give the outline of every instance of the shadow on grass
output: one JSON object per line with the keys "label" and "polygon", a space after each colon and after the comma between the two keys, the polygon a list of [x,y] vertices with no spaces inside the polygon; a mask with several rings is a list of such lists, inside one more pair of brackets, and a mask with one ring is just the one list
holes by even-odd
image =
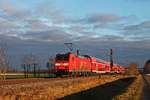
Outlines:
{"label": "shadow on grass", "polygon": [[98,86],[87,90],[86,91],[82,91],[78,93],[72,94],[59,99],[57,100],[110,100],[115,96],[119,94],[125,90],[135,79],[134,77],[129,77],[131,78],[126,78],[117,80],[109,83],[107,83],[103,85]]}

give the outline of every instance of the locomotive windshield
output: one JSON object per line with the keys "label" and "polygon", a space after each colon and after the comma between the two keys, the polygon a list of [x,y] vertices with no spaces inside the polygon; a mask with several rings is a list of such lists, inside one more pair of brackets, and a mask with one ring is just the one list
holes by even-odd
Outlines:
{"label": "locomotive windshield", "polygon": [[69,53],[65,54],[57,54],[56,57],[56,61],[69,61]]}

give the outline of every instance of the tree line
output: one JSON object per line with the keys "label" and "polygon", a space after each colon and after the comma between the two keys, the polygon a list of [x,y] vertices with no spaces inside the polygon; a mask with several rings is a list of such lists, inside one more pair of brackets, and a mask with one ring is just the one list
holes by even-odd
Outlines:
{"label": "tree line", "polygon": [[[24,73],[24,77],[26,78],[30,77],[31,73],[33,76],[31,77],[38,77],[40,76],[41,66],[40,58],[37,56],[31,53],[32,54],[27,54],[23,56],[21,64],[21,67]],[[7,73],[10,69],[11,68],[9,62],[8,63],[8,58],[6,54],[7,54],[6,51],[7,50],[1,47],[0,48],[0,79],[6,79],[6,75]],[[54,66],[54,61],[53,57],[50,57],[45,66],[47,67],[48,71],[48,73],[50,73],[52,69],[52,66]]]}

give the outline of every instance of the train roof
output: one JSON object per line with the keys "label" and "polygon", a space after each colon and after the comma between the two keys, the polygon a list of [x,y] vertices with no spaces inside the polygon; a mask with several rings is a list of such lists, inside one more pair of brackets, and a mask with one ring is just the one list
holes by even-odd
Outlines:
{"label": "train roof", "polygon": [[92,58],[88,55],[80,55],[77,57],[82,58],[90,58],[90,59]]}
{"label": "train roof", "polygon": [[92,59],[94,59],[98,62],[106,64],[109,64],[109,62],[95,57],[92,57]]}

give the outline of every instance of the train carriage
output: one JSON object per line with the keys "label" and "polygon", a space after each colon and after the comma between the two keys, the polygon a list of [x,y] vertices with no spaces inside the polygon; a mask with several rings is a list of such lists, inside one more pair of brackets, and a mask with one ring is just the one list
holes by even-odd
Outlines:
{"label": "train carriage", "polygon": [[92,68],[92,72],[103,74],[105,73],[109,73],[111,68],[110,69],[110,65],[109,62],[105,61],[104,60],[93,57],[91,58],[92,60],[92,66],[93,64]]}

